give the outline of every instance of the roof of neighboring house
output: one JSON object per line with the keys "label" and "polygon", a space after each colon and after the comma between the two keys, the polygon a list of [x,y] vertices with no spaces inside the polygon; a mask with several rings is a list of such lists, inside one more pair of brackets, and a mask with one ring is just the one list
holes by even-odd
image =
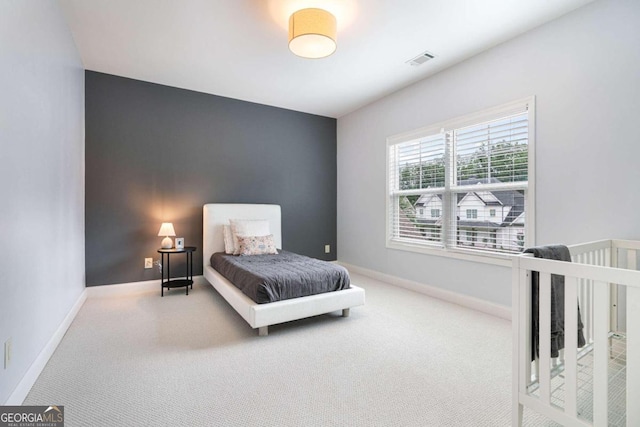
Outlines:
{"label": "roof of neighboring house", "polygon": [[503,204],[495,195],[492,191],[487,193],[491,193],[493,197],[498,200],[489,200],[489,197],[484,196],[479,192],[474,192],[474,193],[480,200],[484,202],[485,205],[490,206],[502,206]]}
{"label": "roof of neighboring house", "polygon": [[463,199],[472,194],[478,199],[486,206],[501,206],[503,205],[493,192],[486,191],[483,193],[492,193],[494,200],[491,200],[491,197],[481,195],[481,193],[477,192],[457,193],[457,203],[459,206]]}
{"label": "roof of neighboring house", "polygon": [[432,197],[437,197],[442,200],[442,196],[440,194],[436,195],[430,194],[424,194],[419,197],[419,199],[415,202],[414,206],[418,206],[422,207],[425,206]]}
{"label": "roof of neighboring house", "polygon": [[522,203],[513,206],[510,211],[509,211],[502,224],[502,226],[507,226],[512,225],[512,224],[524,211],[524,195],[521,195],[522,199]]}
{"label": "roof of neighboring house", "polygon": [[[459,226],[480,227],[504,227],[512,225],[515,220],[524,212],[524,192],[520,190],[506,190],[502,191],[491,191],[491,194],[498,200],[486,200],[477,192],[471,192],[487,206],[501,206],[511,207],[502,223],[495,223],[488,221],[459,221]],[[502,183],[498,178],[472,178],[459,181],[458,185],[471,185],[493,183]],[[442,199],[442,195],[425,194],[420,196],[420,198],[416,201],[415,206],[425,206],[431,198],[435,196]],[[459,204],[464,197],[470,193],[457,193],[457,203]],[[419,220],[427,224],[434,224],[438,221],[430,220]]]}
{"label": "roof of neighboring house", "polygon": [[[493,191],[491,192],[499,201],[501,205],[508,206],[514,206],[518,202],[516,199],[517,197],[515,193],[520,193],[516,190],[506,190],[504,191]],[[471,185],[493,183],[499,183],[503,182],[496,178],[471,178],[469,179],[458,181],[458,185]],[[465,194],[458,193],[458,203],[463,198]],[[482,201],[482,198],[476,193],[476,194]],[[524,197],[523,199],[522,199],[524,204]]]}

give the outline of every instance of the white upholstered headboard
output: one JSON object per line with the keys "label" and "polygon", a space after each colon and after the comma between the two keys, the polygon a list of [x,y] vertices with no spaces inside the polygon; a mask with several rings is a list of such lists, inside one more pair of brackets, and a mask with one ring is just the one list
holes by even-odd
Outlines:
{"label": "white upholstered headboard", "polygon": [[229,219],[265,219],[269,221],[271,234],[273,234],[275,242],[277,248],[282,248],[281,223],[281,209],[279,205],[263,204],[220,204],[212,203],[203,206],[203,267],[210,266],[210,257],[214,252],[224,252],[223,225],[229,225]]}

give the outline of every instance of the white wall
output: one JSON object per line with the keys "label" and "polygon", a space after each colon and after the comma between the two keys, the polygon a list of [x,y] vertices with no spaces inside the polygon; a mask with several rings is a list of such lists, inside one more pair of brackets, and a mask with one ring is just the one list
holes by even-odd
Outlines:
{"label": "white wall", "polygon": [[[640,183],[640,140],[638,126],[640,113],[640,0],[603,0],[595,2],[363,108],[338,120],[338,259],[347,263],[477,297],[510,306],[510,270],[506,268],[385,248],[385,137],[532,95],[536,95],[536,216],[536,238],[538,244],[562,243],[567,244],[612,237],[640,239],[640,199],[637,188]],[[367,215],[362,215],[361,206],[367,206]]]}
{"label": "white wall", "polygon": [[4,0],[0,3],[0,214],[1,233],[0,254],[0,359],[4,342],[11,336],[13,344],[13,361],[5,371],[0,360],[0,404],[6,401],[84,290],[84,71],[71,35],[56,1]]}

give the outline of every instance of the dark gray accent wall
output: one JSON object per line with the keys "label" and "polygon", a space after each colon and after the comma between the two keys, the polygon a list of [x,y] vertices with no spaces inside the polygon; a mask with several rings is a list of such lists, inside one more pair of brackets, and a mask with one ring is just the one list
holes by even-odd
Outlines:
{"label": "dark gray accent wall", "polygon": [[[173,222],[178,237],[185,237],[185,245],[198,246],[198,251],[194,256],[194,274],[202,274],[202,206],[206,203],[270,203],[282,205],[283,249],[326,260],[335,260],[336,231],[336,119],[328,118],[94,72],[87,71],[85,77],[86,113],[86,281],[89,286],[156,279],[160,277],[158,269],[144,270],[144,257],[160,258],[157,250],[162,238],[156,236],[162,222]],[[331,254],[324,254],[325,244],[331,244]],[[183,256],[174,256],[172,260],[181,260]]]}

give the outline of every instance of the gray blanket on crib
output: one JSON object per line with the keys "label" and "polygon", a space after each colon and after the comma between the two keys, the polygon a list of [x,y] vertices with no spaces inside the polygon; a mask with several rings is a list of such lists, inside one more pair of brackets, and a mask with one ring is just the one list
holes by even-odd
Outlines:
{"label": "gray blanket on crib", "polygon": [[[559,357],[559,351],[565,347],[564,326],[564,276],[556,275],[551,275],[551,357]],[[539,356],[539,272],[533,272],[532,279],[532,360]],[[537,258],[556,260],[571,262],[570,250],[566,246],[560,245],[552,245],[530,248],[524,251],[524,253],[531,253]],[[577,347],[582,347],[586,344],[583,332],[583,324],[581,320],[580,309],[578,305],[578,338]]]}

